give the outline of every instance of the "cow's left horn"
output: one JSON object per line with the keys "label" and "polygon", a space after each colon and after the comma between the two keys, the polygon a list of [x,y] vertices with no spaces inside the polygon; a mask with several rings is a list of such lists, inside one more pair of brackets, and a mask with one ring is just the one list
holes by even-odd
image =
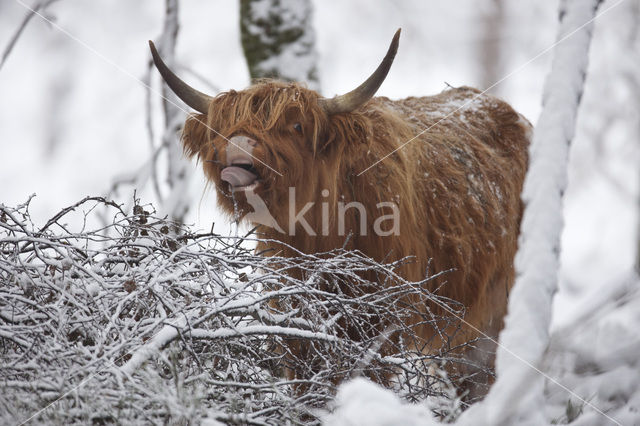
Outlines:
{"label": "cow's left horn", "polygon": [[174,74],[165,64],[158,53],[152,41],[149,41],[149,44],[155,65],[166,83],[177,96],[190,107],[204,114],[207,114],[209,106],[213,98],[191,87]]}
{"label": "cow's left horn", "polygon": [[345,94],[329,99],[320,99],[319,103],[326,113],[330,115],[338,113],[351,112],[372,98],[386,77],[392,64],[397,51],[401,29],[397,29],[390,46],[384,58],[378,67],[370,77],[363,83],[355,89]]}

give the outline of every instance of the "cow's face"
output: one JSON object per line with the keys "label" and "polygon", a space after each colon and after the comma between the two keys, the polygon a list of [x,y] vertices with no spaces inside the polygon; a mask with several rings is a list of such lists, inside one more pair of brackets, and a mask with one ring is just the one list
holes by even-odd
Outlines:
{"label": "cow's face", "polygon": [[215,185],[220,203],[227,212],[241,216],[252,211],[247,202],[247,196],[259,196],[269,209],[283,202],[289,187],[307,188],[315,162],[320,161],[326,154],[317,141],[326,139],[322,134],[330,125],[330,117],[318,105],[318,94],[297,84],[270,81],[257,84],[244,91],[223,93],[212,99],[209,108],[209,113],[191,116],[187,121],[183,133],[183,142],[188,156],[198,156],[202,163],[206,175]]}
{"label": "cow's face", "polygon": [[280,213],[273,211],[289,204],[286,197],[290,188],[305,189],[308,193],[319,189],[312,185],[319,168],[336,167],[329,164],[330,150],[341,151],[344,147],[334,143],[337,138],[342,142],[355,143],[353,133],[363,133],[364,126],[354,120],[344,117],[371,99],[386,77],[396,53],[400,34],[398,29],[385,57],[374,73],[362,84],[350,92],[330,99],[326,99],[296,83],[262,81],[241,92],[231,91],[212,97],[193,89],[175,75],[164,63],[150,41],[150,46],[155,64],[165,81],[178,97],[201,114],[188,117],[183,134],[186,155],[199,157],[208,178],[215,183],[221,206],[238,218],[252,211],[256,195],[276,217]]}

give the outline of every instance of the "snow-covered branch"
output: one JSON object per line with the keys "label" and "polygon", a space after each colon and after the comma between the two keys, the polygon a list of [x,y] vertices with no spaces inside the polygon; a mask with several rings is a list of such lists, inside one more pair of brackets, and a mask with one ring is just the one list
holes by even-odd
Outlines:
{"label": "snow-covered branch", "polygon": [[[162,422],[183,420],[199,423],[212,414],[217,421],[267,424],[296,423],[303,417],[308,424],[318,424],[318,410],[334,398],[337,382],[362,375],[393,387],[405,400],[416,401],[433,394],[455,399],[455,393],[444,391],[450,380],[436,372],[438,363],[446,360],[450,365],[462,362],[455,347],[439,346],[456,328],[459,318],[420,314],[419,304],[436,303],[462,317],[462,306],[425,290],[431,276],[420,282],[407,282],[394,272],[405,261],[381,265],[356,253],[342,250],[290,258],[256,256],[242,247],[241,238],[192,233],[185,226],[154,216],[152,208],[136,203],[131,215],[116,204],[98,197],[89,197],[62,210],[42,226],[32,224],[28,203],[17,207],[0,206],[0,310],[0,379],[3,383],[0,406],[12,408],[0,412],[0,423],[16,423],[37,414],[34,420],[41,423],[80,423],[108,421],[116,416],[118,422]],[[110,225],[97,230],[73,229],[66,224],[71,214],[94,215],[99,210],[113,213]],[[409,316],[440,329],[441,341],[422,341],[407,324]],[[364,271],[377,271],[376,284],[363,278]]]}
{"label": "snow-covered branch", "polygon": [[549,343],[552,299],[557,289],[561,232],[563,228],[562,201],[567,184],[567,168],[569,148],[574,135],[576,118],[587,70],[589,48],[593,29],[593,20],[601,0],[564,0],[560,6],[560,23],[551,71],[547,78],[543,96],[543,109],[535,130],[530,150],[530,163],[522,195],[525,207],[516,262],[517,279],[510,296],[509,311],[501,337],[501,345],[497,353],[496,368],[497,380],[484,403],[467,415],[472,416],[484,409],[487,424],[505,424],[526,419],[534,423],[544,422],[542,407],[544,377],[539,370],[542,357]]}

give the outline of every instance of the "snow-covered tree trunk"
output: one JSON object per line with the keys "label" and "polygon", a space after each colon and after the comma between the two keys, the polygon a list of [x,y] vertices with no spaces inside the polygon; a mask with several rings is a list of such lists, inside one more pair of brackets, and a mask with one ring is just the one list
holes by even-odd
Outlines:
{"label": "snow-covered tree trunk", "polygon": [[[637,67],[640,66],[640,1],[637,0],[628,5],[633,22],[633,26],[623,45],[626,51],[626,61],[631,64],[624,70],[624,78],[634,104],[628,106],[636,112],[632,122],[635,129],[636,136],[635,139],[636,144],[640,144],[640,75],[637,71]],[[634,267],[636,274],[640,276],[640,181],[637,186],[636,199],[636,243],[635,262]],[[640,173],[636,176],[640,180]]]}
{"label": "snow-covered tree trunk", "polygon": [[[547,78],[543,95],[543,109],[536,127],[530,149],[530,163],[522,195],[525,206],[518,251],[515,262],[517,274],[516,283],[510,295],[509,309],[497,354],[496,365],[497,380],[483,403],[467,412],[463,417],[468,421],[474,419],[475,424],[544,424],[543,397],[544,376],[540,370],[540,361],[548,345],[552,300],[557,288],[561,232],[563,227],[562,200],[567,184],[567,168],[569,148],[574,135],[576,116],[583,90],[587,69],[589,48],[593,29],[593,20],[601,0],[565,0],[560,3],[560,23],[551,71]],[[478,415],[482,415],[486,420],[478,422]]]}
{"label": "snow-covered tree trunk", "polygon": [[243,49],[248,63],[251,78],[275,78],[288,81],[297,81],[306,83],[310,89],[319,90],[317,67],[317,52],[315,46],[315,35],[312,25],[312,16],[313,8],[310,0],[240,0],[240,19]]}
{"label": "snow-covered tree trunk", "polygon": [[636,247],[635,270],[638,275],[640,275],[640,195],[638,195],[637,209],[638,213],[638,220],[637,229],[636,233],[637,233]]}

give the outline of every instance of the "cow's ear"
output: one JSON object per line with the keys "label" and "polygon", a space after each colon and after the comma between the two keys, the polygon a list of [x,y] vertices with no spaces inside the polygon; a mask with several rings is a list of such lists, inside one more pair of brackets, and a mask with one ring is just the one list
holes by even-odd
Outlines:
{"label": "cow's ear", "polygon": [[208,133],[206,124],[206,115],[202,114],[190,115],[186,121],[182,133],[182,143],[185,154],[190,158],[200,154],[208,139]]}

